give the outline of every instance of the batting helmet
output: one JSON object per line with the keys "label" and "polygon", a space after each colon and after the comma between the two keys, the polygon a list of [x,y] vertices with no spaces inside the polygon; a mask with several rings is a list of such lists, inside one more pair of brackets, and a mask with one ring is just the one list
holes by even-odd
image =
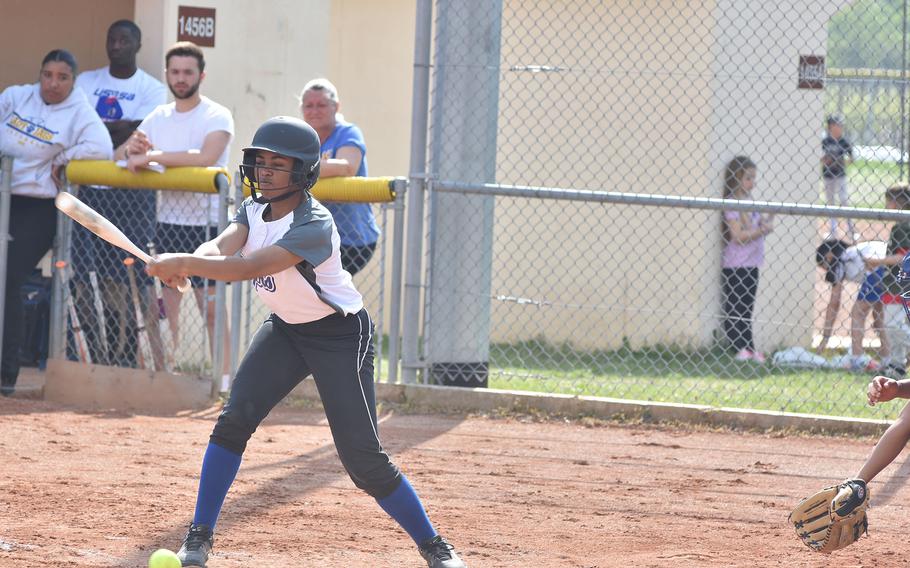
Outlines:
{"label": "batting helmet", "polygon": [[[296,194],[299,189],[306,193],[318,180],[320,168],[320,139],[314,129],[301,119],[285,116],[276,116],[266,121],[257,129],[250,146],[243,148],[243,159],[240,169],[244,185],[250,188],[252,199],[258,203],[272,203],[286,199]],[[268,200],[258,191],[257,170],[268,168],[261,166],[256,167],[256,155],[258,151],[267,151],[294,159],[292,170],[281,170],[291,172],[291,181],[285,188],[294,188]],[[279,168],[269,168],[275,170]]]}

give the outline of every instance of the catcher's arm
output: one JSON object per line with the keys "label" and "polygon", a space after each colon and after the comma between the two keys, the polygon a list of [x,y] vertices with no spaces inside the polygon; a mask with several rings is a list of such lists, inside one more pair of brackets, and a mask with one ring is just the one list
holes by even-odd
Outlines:
{"label": "catcher's arm", "polygon": [[[881,437],[857,475],[859,479],[869,482],[876,476],[896,458],[910,440],[910,402],[902,410],[900,414]],[[870,404],[873,397],[871,390],[876,380],[885,377],[876,377],[870,385]],[[898,381],[903,384],[908,381]],[[899,382],[888,379],[895,383]]]}
{"label": "catcher's arm", "polygon": [[889,401],[895,398],[910,398],[910,379],[900,381],[883,376],[875,376],[867,387],[867,396],[870,406],[874,406],[876,403]]}

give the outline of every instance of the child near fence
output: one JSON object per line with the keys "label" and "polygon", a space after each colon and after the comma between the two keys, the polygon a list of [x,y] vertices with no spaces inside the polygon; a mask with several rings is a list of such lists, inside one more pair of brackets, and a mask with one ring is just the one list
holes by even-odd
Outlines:
{"label": "child near fence", "polygon": [[[849,206],[848,185],[846,173],[847,167],[853,160],[853,147],[849,140],[844,136],[844,119],[837,115],[831,115],[826,118],[827,134],[822,141],[822,174],[827,205]],[[855,230],[853,220],[848,218],[847,223],[848,227],[847,240],[854,244],[859,238]],[[837,239],[837,219],[832,216],[829,220],[829,232],[826,239]]]}
{"label": "child near fence", "polygon": [[853,282],[860,286],[850,312],[850,329],[851,343],[850,352],[843,360],[844,366],[853,371],[878,371],[880,363],[864,352],[863,343],[865,332],[865,322],[871,312],[874,327],[879,333],[881,343],[878,356],[886,363],[890,358],[890,351],[884,327],[884,312],[882,299],[886,269],[883,265],[873,269],[867,269],[866,260],[886,258],[888,245],[882,241],[864,241],[851,246],[844,240],[827,239],[816,250],[816,265],[825,270],[825,281],[831,286],[829,298],[825,311],[825,318],[821,339],[815,351],[820,356],[828,346],[840,306],[845,283]]}
{"label": "child near fence", "polygon": [[[758,284],[759,270],[764,260],[764,237],[773,230],[773,216],[727,209],[723,214],[723,246],[722,269],[723,327],[725,335],[736,352],[735,360],[765,363],[765,356],[755,348],[752,327],[752,321]],[[723,198],[728,199],[751,200],[756,177],[757,167],[747,156],[737,156],[728,163],[725,172]]]}
{"label": "child near fence", "polygon": [[[887,246],[887,256],[879,259],[869,258],[865,260],[867,269],[873,270],[880,266],[888,266],[884,276],[884,293],[881,299],[884,306],[884,320],[885,332],[890,348],[890,358],[882,361],[883,367],[882,372],[893,377],[904,378],[906,373],[906,364],[910,343],[910,328],[900,301],[902,287],[898,281],[901,260],[910,250],[910,222],[903,221],[894,224],[891,229]],[[885,191],[885,204],[888,209],[910,210],[910,184],[904,183],[893,184]]]}

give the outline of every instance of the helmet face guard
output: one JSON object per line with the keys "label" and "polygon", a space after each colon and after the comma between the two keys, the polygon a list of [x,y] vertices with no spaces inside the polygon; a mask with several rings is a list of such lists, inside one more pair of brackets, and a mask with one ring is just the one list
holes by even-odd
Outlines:
{"label": "helmet face guard", "polygon": [[[249,188],[253,201],[263,204],[272,203],[287,199],[301,192],[307,198],[309,190],[318,180],[320,168],[321,146],[318,134],[305,122],[297,118],[284,116],[277,116],[266,121],[257,130],[250,145],[243,149],[243,162],[240,168],[243,185]],[[288,186],[268,189],[273,190],[287,189],[283,193],[267,199],[263,196],[259,179],[259,171],[267,170],[282,171],[291,173]],[[259,151],[271,152],[292,159],[293,165],[291,170],[287,170],[256,164],[256,156]]]}
{"label": "helmet face guard", "polygon": [[[295,159],[293,169],[278,168],[255,164],[256,150],[249,150],[244,153],[244,163],[239,167],[243,185],[249,189],[252,198],[256,203],[265,204],[278,202],[289,198],[302,191],[306,197],[309,189],[318,177],[318,167],[312,184],[308,181],[312,177],[304,172],[300,160]],[[281,187],[270,187],[269,191],[287,190],[271,198],[267,198],[263,195],[259,179],[260,172],[264,170],[270,170],[274,172],[285,172],[289,174],[289,184]],[[248,159],[253,163],[247,163]],[[252,154],[248,158],[247,154]]]}

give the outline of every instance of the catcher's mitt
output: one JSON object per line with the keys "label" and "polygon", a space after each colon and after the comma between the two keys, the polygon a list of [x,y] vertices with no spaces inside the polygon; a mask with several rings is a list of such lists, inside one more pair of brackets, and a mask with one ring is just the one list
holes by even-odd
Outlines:
{"label": "catcher's mitt", "polygon": [[848,479],[835,486],[828,487],[800,502],[788,517],[800,539],[808,546],[817,552],[828,553],[843,548],[859,539],[862,534],[868,532],[868,523],[866,511],[869,499],[866,483],[860,479]]}

